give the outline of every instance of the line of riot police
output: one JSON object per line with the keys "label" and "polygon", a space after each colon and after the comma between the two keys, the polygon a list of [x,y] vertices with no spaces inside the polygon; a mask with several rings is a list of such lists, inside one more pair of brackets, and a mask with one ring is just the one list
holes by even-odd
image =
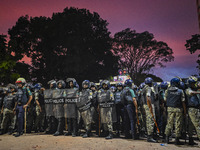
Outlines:
{"label": "line of riot police", "polygon": [[[23,83],[26,88],[30,90],[26,92],[22,91],[21,97],[27,97],[23,106],[27,106],[27,120],[24,120],[24,115],[20,116],[19,110],[17,111],[17,105],[21,106],[19,99],[20,95],[17,87],[11,84],[6,88],[8,88],[7,92],[1,92],[0,99],[3,117],[1,124],[1,134],[7,133],[12,134],[17,127],[17,134],[14,135],[17,137],[23,134],[22,129],[26,127],[26,133],[31,133],[31,131],[42,132],[56,136],[62,135],[76,137],[74,136],[80,135],[84,138],[94,135],[93,130],[99,136],[103,136],[107,139],[111,139],[114,137],[122,137],[135,139],[146,138],[148,142],[157,142],[161,137],[166,143],[170,143],[173,128],[173,124],[175,121],[175,145],[183,144],[178,140],[182,137],[187,138],[186,133],[188,133],[190,146],[196,144],[192,138],[194,126],[198,137],[200,136],[199,117],[200,95],[198,78],[192,76],[187,80],[187,84],[183,83],[179,78],[173,78],[170,82],[163,82],[158,84],[149,77],[138,87],[134,85],[131,79],[126,80],[124,84],[118,83],[114,86],[111,87],[109,80],[102,80],[99,90],[95,84],[85,79],[82,83],[82,90],[79,92],[79,86],[74,78],[68,78],[66,81],[62,80],[57,81],[53,80],[48,82],[49,88],[44,89],[40,83],[35,84],[35,85]],[[82,129],[86,130],[82,135]],[[31,94],[33,99],[29,100]],[[25,122],[23,126],[21,122]]]}

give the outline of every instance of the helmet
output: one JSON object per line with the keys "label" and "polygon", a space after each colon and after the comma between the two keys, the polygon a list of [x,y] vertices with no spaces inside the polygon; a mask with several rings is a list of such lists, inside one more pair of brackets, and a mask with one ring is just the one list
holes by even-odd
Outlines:
{"label": "helmet", "polygon": [[16,80],[16,84],[23,84],[23,86],[26,82],[27,81],[23,78],[19,78]]}
{"label": "helmet", "polygon": [[120,86],[123,87],[123,84],[119,82],[119,83],[116,84],[116,87]]}
{"label": "helmet", "polygon": [[188,81],[188,85],[190,88],[192,84],[197,82],[198,80],[198,78],[194,76],[191,76],[189,77],[187,83]]}
{"label": "helmet", "polygon": [[111,86],[110,89],[113,93],[116,91],[116,87],[115,86]]}
{"label": "helmet", "polygon": [[132,87],[132,85],[133,81],[131,79],[127,79],[124,83],[124,85],[128,87]]}
{"label": "helmet", "polygon": [[15,93],[17,91],[17,87],[13,84],[9,84],[6,86],[10,89],[14,89]]}
{"label": "helmet", "polygon": [[62,85],[61,89],[62,87],[64,89],[66,86],[65,82],[63,80],[59,80],[58,82],[57,80],[57,84],[56,82],[58,88],[58,84],[61,83]]}
{"label": "helmet", "polygon": [[181,81],[180,82],[180,87],[179,85],[180,89],[185,90],[186,88],[185,83]]}
{"label": "helmet", "polygon": [[139,88],[142,89],[144,88],[145,84],[144,82],[140,84]]}
{"label": "helmet", "polygon": [[168,87],[168,83],[165,81],[160,84],[161,89],[167,89]]}
{"label": "helmet", "polygon": [[103,87],[103,84],[105,84],[109,87],[107,88],[110,88],[110,82],[107,80],[103,80],[101,83],[101,87]]}
{"label": "helmet", "polygon": [[144,82],[146,83],[144,84],[152,84],[153,83],[153,79],[151,77],[147,77]]}
{"label": "helmet", "polygon": [[84,80],[82,83],[82,88],[84,85],[88,85],[88,88],[90,88],[91,84],[90,86],[90,81],[88,80]]}
{"label": "helmet", "polygon": [[133,89],[137,90],[138,87],[134,84],[132,87]]}
{"label": "helmet", "polygon": [[171,82],[171,86],[177,86],[177,88],[180,84],[180,79],[178,78],[173,78],[172,80],[171,78],[170,84]]}
{"label": "helmet", "polygon": [[34,89],[39,90],[42,88],[42,84],[41,83],[37,83],[34,85]]}
{"label": "helmet", "polygon": [[90,82],[90,87],[94,87],[97,88],[96,84],[94,82]]}
{"label": "helmet", "polygon": [[53,87],[51,88],[56,88],[56,81],[55,80],[50,80],[48,83],[50,86],[52,83]]}
{"label": "helmet", "polygon": [[79,87],[79,86],[74,78],[67,78],[66,81],[67,84],[69,84],[69,82],[73,82],[74,87],[80,88]]}

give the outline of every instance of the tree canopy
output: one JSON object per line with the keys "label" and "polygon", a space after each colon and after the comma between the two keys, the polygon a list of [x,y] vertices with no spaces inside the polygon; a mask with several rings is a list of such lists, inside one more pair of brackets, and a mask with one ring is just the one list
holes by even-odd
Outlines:
{"label": "tree canopy", "polygon": [[[196,35],[192,35],[192,38],[188,40],[186,40],[186,44],[185,44],[187,51],[188,49],[191,54],[192,54],[198,51],[200,52],[200,34],[194,34]],[[200,53],[198,56],[199,59],[197,60],[198,66],[197,67],[200,71]]]}
{"label": "tree canopy", "polygon": [[116,73],[118,69],[117,60],[118,62],[118,57],[113,55],[111,51],[111,42],[110,33],[107,28],[108,22],[104,20],[96,13],[92,13],[88,10],[84,9],[70,8],[65,8],[63,12],[59,13],[53,13],[52,18],[42,17],[32,17],[24,16],[19,18],[15,25],[9,31],[10,39],[9,43],[10,49],[15,55],[16,60],[22,59],[24,55],[26,55],[31,58],[32,65],[31,72],[31,77],[37,81],[45,83],[53,78],[62,79],[69,77],[73,77],[82,82],[84,79],[97,80],[101,78],[105,78]]}
{"label": "tree canopy", "polygon": [[120,57],[119,62],[120,67],[123,68],[127,68],[129,73],[133,79],[137,82],[141,74],[148,74],[155,66],[165,67],[164,63],[166,63],[174,60],[173,53],[172,49],[164,42],[155,40],[153,34],[152,34],[147,31],[140,33],[138,33],[134,30],[132,30],[128,28],[119,32],[114,35],[113,44],[113,50],[114,54]]}

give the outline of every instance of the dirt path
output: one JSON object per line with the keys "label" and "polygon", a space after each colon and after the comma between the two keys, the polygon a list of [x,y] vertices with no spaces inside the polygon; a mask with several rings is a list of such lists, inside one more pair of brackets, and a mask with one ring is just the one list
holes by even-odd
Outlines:
{"label": "dirt path", "polygon": [[[4,135],[0,136],[0,150],[67,150],[65,149],[76,150],[78,149],[83,150],[97,150],[95,149],[104,150],[123,150],[121,149],[128,150],[156,150],[160,149],[164,150],[167,149],[177,150],[181,149],[186,150],[192,149],[193,150],[197,149],[199,150],[200,146],[191,147],[191,146],[186,145],[180,146],[176,146],[173,144],[168,144],[167,146],[163,146],[159,145],[162,143],[149,143],[145,141],[147,140],[134,140],[136,141],[130,140],[117,138],[110,140],[105,140],[104,138],[94,137],[83,139],[83,138],[79,136],[80,137],[61,136],[55,137],[51,135],[46,135],[26,134],[28,135],[23,135],[17,138],[10,135]],[[197,143],[200,145],[200,142]]]}

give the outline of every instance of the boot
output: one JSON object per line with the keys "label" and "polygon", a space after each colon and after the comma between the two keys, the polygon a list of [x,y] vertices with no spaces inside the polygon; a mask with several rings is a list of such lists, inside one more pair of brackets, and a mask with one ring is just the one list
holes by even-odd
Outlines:
{"label": "boot", "polygon": [[9,129],[8,134],[9,135],[13,134],[14,133],[13,129]]}
{"label": "boot", "polygon": [[165,139],[165,143],[169,144],[169,136],[166,136]]}
{"label": "boot", "polygon": [[0,135],[3,135],[5,132],[5,130],[1,129],[0,131]]}
{"label": "boot", "polygon": [[91,132],[88,131],[81,137],[85,138],[89,137],[89,133]]}
{"label": "boot", "polygon": [[56,131],[53,135],[53,136],[57,136],[62,135],[59,131]]}
{"label": "boot", "polygon": [[182,145],[182,143],[180,142],[178,137],[176,137],[175,140],[175,145]]}
{"label": "boot", "polygon": [[119,130],[117,130],[116,135],[118,137],[120,137],[120,133]]}
{"label": "boot", "polygon": [[16,132],[18,133],[13,136],[18,137],[22,135],[22,133],[18,132]]}
{"label": "boot", "polygon": [[157,143],[157,141],[153,139],[153,136],[152,135],[148,135],[147,140],[147,142]]}
{"label": "boot", "polygon": [[189,137],[189,145],[197,145],[199,144],[195,143],[192,137]]}
{"label": "boot", "polygon": [[110,131],[109,134],[105,139],[108,139],[106,140],[111,139],[113,138],[113,136],[111,132]]}
{"label": "boot", "polygon": [[68,132],[64,134],[64,136],[68,136],[73,134],[70,132]]}

